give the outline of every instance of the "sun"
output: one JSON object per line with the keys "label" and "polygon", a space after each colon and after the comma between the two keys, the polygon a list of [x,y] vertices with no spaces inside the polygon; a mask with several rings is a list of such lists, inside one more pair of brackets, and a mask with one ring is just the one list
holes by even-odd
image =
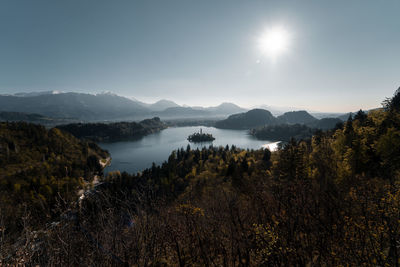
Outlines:
{"label": "sun", "polygon": [[259,48],[264,55],[271,58],[275,60],[279,56],[286,52],[288,50],[290,42],[290,35],[288,31],[284,27],[280,26],[276,26],[266,29],[261,35],[258,41]]}

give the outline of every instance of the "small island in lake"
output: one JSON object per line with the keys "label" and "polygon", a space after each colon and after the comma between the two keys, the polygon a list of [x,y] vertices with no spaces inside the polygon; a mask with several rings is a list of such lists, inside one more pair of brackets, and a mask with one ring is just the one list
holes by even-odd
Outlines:
{"label": "small island in lake", "polygon": [[215,138],[210,134],[204,133],[203,134],[202,129],[200,129],[200,132],[189,135],[190,136],[186,139],[190,142],[207,142],[215,140]]}

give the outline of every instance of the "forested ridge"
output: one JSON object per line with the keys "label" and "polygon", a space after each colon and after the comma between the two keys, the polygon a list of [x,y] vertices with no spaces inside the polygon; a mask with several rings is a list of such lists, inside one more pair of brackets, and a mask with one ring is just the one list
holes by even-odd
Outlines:
{"label": "forested ridge", "polygon": [[166,128],[167,127],[165,123],[161,121],[157,116],[151,119],[146,119],[139,122],[125,122],[103,123],[74,123],[62,125],[56,127],[72,134],[76,137],[82,139],[90,140],[98,142],[108,142],[126,140],[134,139],[142,137],[149,134],[157,132]]}
{"label": "forested ridge", "polygon": [[[116,172],[110,173],[105,179],[105,183],[84,200],[79,208],[69,208],[56,227],[49,227],[37,238],[25,238],[27,242],[18,248],[17,258],[9,259],[9,263],[25,261],[31,264],[75,266],[79,265],[188,266],[360,266],[398,266],[400,262],[400,183],[400,88],[393,97],[384,101],[383,108],[367,113],[360,112],[333,131],[319,131],[309,140],[292,140],[272,154],[269,150],[244,150],[233,147],[212,147],[194,150],[189,147],[174,151],[166,162],[159,166],[155,165],[136,175]],[[29,237],[35,226],[25,227],[24,235]],[[38,244],[38,238],[41,242],[33,250],[31,244]]]}
{"label": "forested ridge", "polygon": [[35,114],[19,112],[10,112],[0,111],[0,121],[7,121],[12,122],[23,121],[38,124],[45,125],[49,127],[61,124],[70,123],[77,120],[75,120],[70,118],[57,118],[47,117],[39,114]]}
{"label": "forested ridge", "polygon": [[[229,129],[249,129],[253,131],[258,131],[262,129],[268,128],[268,132],[270,130],[278,129],[281,134],[285,135],[289,135],[294,132],[297,134],[302,135],[302,130],[297,126],[308,127],[312,129],[329,130],[334,128],[339,123],[344,122],[338,118],[328,118],[318,119],[314,117],[306,111],[303,110],[287,112],[275,118],[270,111],[262,109],[253,109],[243,113],[234,114],[223,120],[216,121],[214,125],[216,128]],[[349,117],[349,113],[344,121]]]}

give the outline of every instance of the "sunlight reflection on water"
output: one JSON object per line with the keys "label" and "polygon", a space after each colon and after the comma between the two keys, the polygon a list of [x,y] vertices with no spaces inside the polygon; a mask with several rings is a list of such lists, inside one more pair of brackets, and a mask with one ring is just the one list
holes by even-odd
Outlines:
{"label": "sunlight reflection on water", "polygon": [[[135,173],[147,168],[151,167],[152,163],[160,164],[167,160],[172,151],[178,149],[182,148],[186,149],[188,144],[193,149],[211,146],[222,147],[234,145],[239,148],[248,149],[253,149],[268,148],[272,151],[276,150],[279,142],[274,142],[268,143],[268,141],[256,139],[245,130],[234,130],[218,129],[213,127],[170,127],[158,133],[149,135],[137,140],[109,143],[100,143],[99,145],[110,152],[112,158],[111,165],[106,168],[104,172],[115,171],[113,170],[125,171],[129,173]],[[189,135],[199,131],[201,129],[206,133],[210,133],[216,138],[213,142],[197,143],[191,143],[186,139]]]}

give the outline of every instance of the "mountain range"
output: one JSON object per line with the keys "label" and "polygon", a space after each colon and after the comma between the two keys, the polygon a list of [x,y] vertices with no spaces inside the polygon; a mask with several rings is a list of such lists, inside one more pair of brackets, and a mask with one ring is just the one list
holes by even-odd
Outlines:
{"label": "mountain range", "polygon": [[33,113],[48,117],[67,118],[71,118],[85,121],[124,120],[135,120],[157,116],[163,119],[176,118],[186,118],[191,117],[196,118],[205,117],[209,118],[224,117],[231,114],[245,111],[246,110],[232,103],[223,103],[218,106],[205,108],[195,107],[184,107],[168,100],[161,100],[153,104],[149,104],[136,100],[131,99],[107,92],[96,94],[91,94],[70,92],[66,93],[57,91],[48,91],[46,92],[20,93],[12,95],[0,95],[0,111],[15,112]]}
{"label": "mountain range", "polygon": [[[223,128],[238,128],[237,123],[242,120],[241,128],[247,128],[252,125],[285,123],[286,124],[300,123],[310,125],[330,126],[337,120],[333,121],[332,118],[339,118],[346,121],[350,113],[342,114],[313,113],[311,114],[305,111],[297,111],[283,112],[284,109],[280,109],[278,113],[274,106],[267,110],[263,108],[251,109],[249,114],[245,114],[248,110],[240,107],[232,103],[223,103],[217,106],[211,107],[206,107],[179,105],[172,101],[163,99],[151,104],[140,101],[136,99],[119,96],[110,92],[104,92],[96,94],[54,91],[39,92],[19,93],[8,95],[0,95],[0,112],[3,112],[3,119],[11,116],[15,121],[20,114],[22,119],[28,114],[36,114],[46,117],[46,121],[50,118],[54,118],[72,121],[105,121],[140,120],[151,117],[159,117],[164,120],[179,119],[207,119],[220,120],[229,117],[226,121],[221,121],[218,125]],[[319,119],[332,117],[330,119],[321,121]],[[4,112],[14,112],[14,114],[5,114]]]}

